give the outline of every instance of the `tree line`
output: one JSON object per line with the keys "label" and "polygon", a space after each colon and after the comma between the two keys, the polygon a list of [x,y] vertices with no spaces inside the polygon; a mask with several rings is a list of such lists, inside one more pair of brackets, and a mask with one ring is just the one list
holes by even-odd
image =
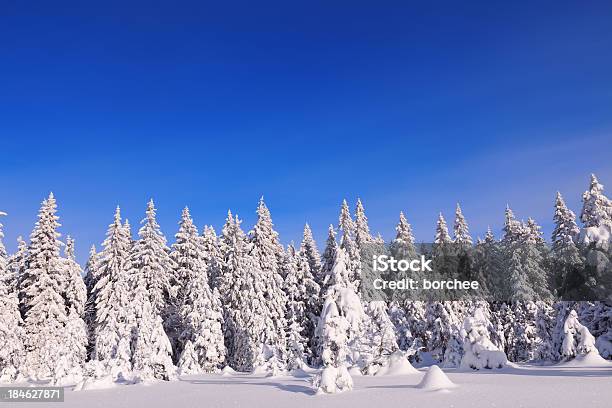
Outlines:
{"label": "tree line", "polygon": [[[367,295],[367,248],[384,243],[381,237],[371,235],[363,204],[359,199],[352,215],[346,199],[342,204],[337,227],[330,224],[324,250],[320,253],[307,223],[299,246],[282,246],[265,201],[259,200],[256,224],[246,233],[239,217],[229,212],[219,236],[210,225],[199,231],[185,207],[174,242],[169,245],[157,222],[155,204],[150,200],[135,240],[118,207],[99,251],[93,246],[84,271],[74,259],[74,239],[60,240],[57,204],[52,193],[43,202],[28,243],[19,237],[17,251],[9,256],[3,245],[0,225],[0,344],[0,379],[5,382],[22,378],[47,379],[60,383],[86,377],[111,376],[117,380],[174,379],[178,374],[216,372],[228,366],[237,371],[276,373],[308,366],[330,366],[342,361],[366,374],[375,372],[398,349],[414,361],[432,360],[455,366],[462,355],[461,321],[477,307],[486,315],[491,339],[512,361],[553,360],[560,358],[561,326],[573,306],[596,338],[602,356],[612,356],[612,323],[609,302],[572,302],[587,299],[606,300],[612,274],[609,233],[612,229],[612,201],[604,195],[603,188],[594,175],[584,196],[579,228],[575,216],[558,193],[554,208],[555,229],[549,246],[535,220],[518,221],[507,207],[503,235],[498,241],[490,230],[474,244],[465,218],[458,204],[452,238],[444,217],[440,213],[431,255],[439,267],[451,256],[455,261],[448,275],[469,276],[483,282],[488,298],[424,301],[394,298],[372,301]],[[396,236],[388,246],[393,253],[408,257],[419,252],[408,219],[400,212]]]}

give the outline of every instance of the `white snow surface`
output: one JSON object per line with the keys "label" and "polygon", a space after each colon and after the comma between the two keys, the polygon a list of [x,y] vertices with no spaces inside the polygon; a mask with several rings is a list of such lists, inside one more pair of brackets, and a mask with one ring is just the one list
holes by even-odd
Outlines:
{"label": "white snow surface", "polygon": [[[311,377],[316,371],[300,373],[294,376],[270,377],[237,373],[227,377],[216,374],[184,376],[177,381],[168,382],[158,381],[151,384],[118,385],[111,389],[99,389],[74,392],[72,387],[66,387],[64,408],[87,408],[142,407],[152,408],[181,407],[187,408],[216,407],[227,407],[306,408],[329,407],[352,408],[380,406],[399,406],[403,408],[478,407],[512,408],[519,407],[558,408],[587,406],[591,408],[609,407],[612,399],[612,363],[611,367],[525,366],[495,370],[471,370],[445,369],[448,378],[459,387],[442,392],[431,392],[417,387],[425,373],[425,369],[420,369],[418,374],[409,376],[354,376],[354,390],[334,395],[316,395],[311,385]],[[41,408],[41,403],[19,403],[7,406]]]}

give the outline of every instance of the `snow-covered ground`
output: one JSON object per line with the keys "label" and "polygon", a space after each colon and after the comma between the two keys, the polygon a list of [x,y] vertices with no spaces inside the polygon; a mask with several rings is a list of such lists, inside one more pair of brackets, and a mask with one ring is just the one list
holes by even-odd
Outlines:
{"label": "snow-covered ground", "polygon": [[[142,407],[146,408],[199,407],[264,407],[268,408],[363,407],[373,408],[392,407],[425,407],[429,408],[444,407],[512,407],[562,408],[567,407],[610,407],[612,399],[612,362],[609,367],[527,366],[498,370],[466,371],[444,369],[450,380],[458,386],[448,390],[428,391],[418,387],[427,369],[420,369],[418,373],[398,376],[354,376],[355,387],[352,391],[334,395],[316,395],[310,385],[311,374],[277,377],[266,377],[262,375],[235,374],[228,376],[212,375],[186,376],[175,382],[158,382],[148,385],[125,385],[107,389],[74,392],[70,386],[66,388],[64,408],[80,407]],[[41,407],[40,403],[15,403],[15,407]]]}

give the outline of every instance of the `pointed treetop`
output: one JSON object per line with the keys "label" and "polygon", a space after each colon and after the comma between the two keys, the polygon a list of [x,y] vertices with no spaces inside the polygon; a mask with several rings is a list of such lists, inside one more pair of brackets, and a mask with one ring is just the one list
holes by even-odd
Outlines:
{"label": "pointed treetop", "polygon": [[270,212],[265,203],[264,198],[265,197],[261,196],[258,205],[257,213],[260,217],[265,216],[270,217]]}
{"label": "pointed treetop", "polygon": [[436,235],[434,243],[438,244],[443,243],[447,243],[452,242],[451,238],[449,234],[448,229],[446,222],[442,213],[440,211],[438,219],[436,231]]}
{"label": "pointed treetop", "polygon": [[363,205],[360,199],[358,198],[356,207],[355,218],[354,227],[355,225],[355,238],[358,244],[358,245],[362,245],[372,240],[372,237],[369,229],[367,216],[365,214],[365,210]]}
{"label": "pointed treetop", "polygon": [[121,215],[120,208],[118,205],[115,210],[114,218],[115,224],[121,225]]}
{"label": "pointed treetop", "polygon": [[529,235],[529,239],[538,244],[544,243],[544,240],[542,236],[541,228],[533,218],[529,217],[526,224],[525,225],[526,230]]}
{"label": "pointed treetop", "polygon": [[601,193],[603,190],[603,185],[599,183],[599,182],[595,174],[591,174],[590,188],[589,188],[591,192],[596,192]]}
{"label": "pointed treetop", "polygon": [[594,174],[592,174],[589,190],[583,193],[583,206],[580,218],[586,228],[591,227],[600,228],[605,225],[608,229],[612,229],[612,200],[605,196],[604,191],[604,186],[600,184]]}
{"label": "pointed treetop", "polygon": [[454,230],[454,234],[455,242],[465,244],[472,245],[472,239],[469,233],[468,225],[466,220],[462,213],[462,211],[459,203],[457,203],[455,215]]}
{"label": "pointed treetop", "polygon": [[492,230],[490,226],[487,226],[487,230],[485,236],[485,240],[486,242],[490,242],[495,241],[495,238],[493,234]]}
{"label": "pointed treetop", "polygon": [[332,240],[335,241],[336,233],[335,229],[333,225],[334,224],[330,224],[328,228],[328,241]]}
{"label": "pointed treetop", "polygon": [[352,235],[354,227],[354,223],[351,216],[349,207],[346,199],[343,199],[341,210],[339,217],[339,228],[343,231],[344,235]]}
{"label": "pointed treetop", "polygon": [[396,235],[396,240],[401,240],[406,244],[410,245],[414,244],[414,238],[412,232],[411,226],[408,222],[403,212],[400,210],[399,221],[395,229],[397,234]]}
{"label": "pointed treetop", "polygon": [[509,205],[509,204],[506,205],[505,214],[506,223],[507,225],[511,222],[509,221],[513,221],[515,218],[514,214]]}
{"label": "pointed treetop", "polygon": [[303,233],[303,237],[312,239],[313,236],[312,231],[308,223],[305,223]]}

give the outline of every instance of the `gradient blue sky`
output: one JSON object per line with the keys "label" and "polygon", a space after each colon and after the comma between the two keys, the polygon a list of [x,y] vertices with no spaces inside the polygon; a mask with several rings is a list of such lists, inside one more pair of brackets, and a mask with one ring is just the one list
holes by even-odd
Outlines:
{"label": "gradient blue sky", "polygon": [[573,210],[580,210],[580,194],[586,189],[591,171],[612,189],[612,2],[415,2],[307,1],[271,2],[98,2],[37,2],[1,1],[0,15],[0,209],[10,213],[4,219],[7,247],[14,251],[16,235],[30,233],[41,200],[52,190],[58,199],[63,233],[76,237],[79,260],[84,262],[90,244],[101,242],[117,203],[136,227],[151,196],[157,201],[160,223],[168,238],[173,236],[182,206],[189,205],[197,225],[212,224],[219,230],[229,207],[243,218],[247,231],[254,221],[258,197],[264,195],[284,243],[300,239],[303,223],[309,221],[321,246],[329,223],[336,223],[341,200],[362,197],[373,231],[391,239],[400,209],[405,211],[419,240],[431,240],[437,213],[443,210],[450,222],[456,201],[461,202],[474,235],[482,234],[489,223],[498,233],[507,202],[520,218],[535,217],[549,236],[555,191],[560,190]]}

